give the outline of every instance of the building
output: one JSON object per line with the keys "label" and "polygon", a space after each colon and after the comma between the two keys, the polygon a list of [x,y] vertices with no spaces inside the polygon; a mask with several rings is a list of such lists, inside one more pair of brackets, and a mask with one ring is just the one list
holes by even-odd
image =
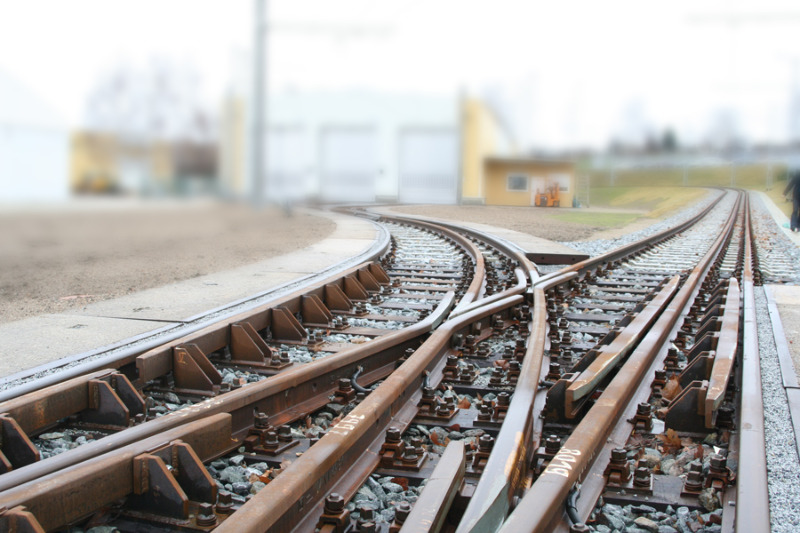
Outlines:
{"label": "building", "polygon": [[[271,97],[267,108],[268,126],[266,146],[266,199],[280,203],[310,199],[326,202],[527,205],[537,205],[536,190],[552,190],[555,183],[560,205],[571,206],[575,187],[572,164],[510,158],[516,151],[511,135],[488,105],[475,98],[368,92],[295,92]],[[223,190],[235,196],[250,196],[253,189],[253,179],[250,175],[247,142],[248,123],[245,101],[237,96],[225,103],[221,125],[221,179]],[[516,173],[511,189],[507,189],[505,171]]]}
{"label": "building", "polygon": [[576,189],[575,169],[573,163],[565,161],[553,161],[538,159],[489,157],[484,160],[484,171],[483,180],[485,195],[485,204],[491,205],[558,207],[572,207]]}
{"label": "building", "polygon": [[17,201],[62,200],[68,197],[68,159],[69,141],[67,127],[50,107],[29,90],[4,73],[0,71],[0,202]]}

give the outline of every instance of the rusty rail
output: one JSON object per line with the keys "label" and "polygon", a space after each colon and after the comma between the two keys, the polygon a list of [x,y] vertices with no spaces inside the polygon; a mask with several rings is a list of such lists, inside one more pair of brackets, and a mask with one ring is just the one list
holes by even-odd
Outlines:
{"label": "rusty rail", "polygon": [[633,352],[592,408],[575,428],[565,443],[504,523],[500,531],[517,533],[521,531],[540,532],[548,531],[564,518],[564,503],[571,488],[583,479],[595,459],[608,435],[617,423],[654,358],[662,350],[682,314],[687,312],[702,282],[720,253],[724,244],[730,239],[738,209],[734,209],[723,230],[710,249],[691,272],[666,311]]}
{"label": "rusty rail", "polygon": [[124,431],[10,472],[0,476],[0,492],[109,451],[202,417],[221,412],[228,412],[234,415],[234,433],[246,430],[252,423],[254,409],[271,414],[273,424],[283,424],[297,416],[304,410],[327,403],[327,396],[333,392],[339,379],[351,377],[359,366],[364,366],[366,379],[373,381],[389,375],[394,368],[395,363],[408,347],[416,347],[421,337],[436,328],[444,319],[454,302],[451,295],[441,301],[435,311],[425,319],[407,328],[380,337],[369,343],[290,369],[269,379],[247,385],[226,394],[133,427]]}
{"label": "rusty rail", "polygon": [[500,431],[482,476],[458,526],[457,533],[496,531],[500,526],[512,507],[515,498],[521,493],[535,449],[531,444],[537,440],[536,427],[540,422],[537,415],[543,410],[546,397],[546,391],[539,391],[538,382],[544,378],[543,362],[547,335],[546,290],[592,272],[603,264],[619,260],[639,250],[642,246],[662,241],[686,229],[707,215],[721,199],[722,195],[697,215],[680,225],[637,242],[539,278],[532,288],[534,305],[533,309],[532,332],[519,380],[510,404],[506,422]]}
{"label": "rusty rail", "polygon": [[404,519],[400,533],[436,533],[443,528],[449,510],[464,478],[465,470],[465,449],[463,441],[451,441],[428,480],[424,489],[407,518]]}
{"label": "rusty rail", "polygon": [[[200,461],[208,460],[228,451],[236,443],[231,439],[232,417],[227,414],[216,414],[178,427],[121,448],[114,453],[104,454],[85,462],[4,491],[0,495],[0,508],[24,507],[44,530],[53,530],[89,515],[123,497],[139,498],[144,507],[164,507],[185,520],[189,515],[188,499],[211,503],[216,502],[217,490]],[[166,465],[181,474],[170,482]],[[0,530],[10,519],[0,514]],[[170,495],[176,497],[170,504]]]}
{"label": "rusty rail", "polygon": [[762,397],[761,376],[754,290],[752,230],[748,209],[745,236],[745,255],[743,263],[742,286],[743,298],[744,328],[742,362],[741,404],[740,427],[738,444],[740,458],[747,458],[747,468],[740,468],[738,482],[736,486],[736,503],[735,523],[738,531],[769,531],[770,521],[767,481],[767,472],[764,433],[764,410]]}
{"label": "rusty rail", "polygon": [[515,296],[461,316],[440,326],[420,348],[360,404],[339,424],[333,428],[279,476],[238,510],[236,524],[223,524],[217,531],[244,533],[290,530],[294,528],[311,527],[322,511],[324,495],[331,491],[346,496],[351,495],[378,464],[378,453],[388,426],[401,428],[406,426],[416,414],[416,406],[420,398],[424,371],[441,370],[452,336],[473,322],[523,302],[522,296]]}

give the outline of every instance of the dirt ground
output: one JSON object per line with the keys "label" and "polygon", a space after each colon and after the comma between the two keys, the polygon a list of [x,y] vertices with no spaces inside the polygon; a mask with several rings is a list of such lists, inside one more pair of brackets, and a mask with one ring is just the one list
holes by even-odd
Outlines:
{"label": "dirt ground", "polygon": [[57,313],[114,297],[240,266],[303,248],[329,235],[336,227],[329,219],[296,212],[288,217],[279,209],[269,208],[255,210],[245,205],[204,202],[183,203],[172,201],[149,203],[125,200],[98,200],[50,208],[0,210],[0,322],[8,322],[45,313]]}
{"label": "dirt ground", "polygon": [[[658,219],[648,218],[641,218],[623,227],[611,228],[587,225],[572,222],[557,220],[550,216],[556,212],[551,209],[524,207],[490,206],[443,206],[422,205],[393,207],[392,210],[401,213],[455,220],[498,226],[554,241],[575,241],[613,238],[642,229],[654,223]],[[581,212],[621,212],[624,210],[613,210],[598,208],[581,208]],[[562,208],[557,212],[562,213],[573,210],[571,208]],[[644,214],[644,211],[636,211],[637,214]]]}
{"label": "dirt ground", "polygon": [[[150,203],[127,200],[99,200],[66,205],[56,209],[0,209],[0,322],[8,322],[46,313],[56,313],[82,307],[89,303],[237,267],[300,249],[326,237],[335,227],[330,220],[296,211],[289,217],[276,208],[255,211],[246,205],[205,202],[182,203],[174,201]],[[399,212],[495,225],[556,241],[610,238],[653,224],[654,219],[644,218],[621,228],[605,228],[551,219],[549,211],[522,207],[450,206],[404,206],[394,208]]]}

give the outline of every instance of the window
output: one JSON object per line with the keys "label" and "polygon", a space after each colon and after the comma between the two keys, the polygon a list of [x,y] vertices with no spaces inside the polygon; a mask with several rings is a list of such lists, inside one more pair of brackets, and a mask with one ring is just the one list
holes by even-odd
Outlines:
{"label": "window", "polygon": [[528,191],[528,175],[513,174],[507,176],[507,191]]}
{"label": "window", "polygon": [[567,173],[555,173],[550,175],[550,180],[553,182],[558,184],[560,192],[569,192],[570,188],[571,175]]}

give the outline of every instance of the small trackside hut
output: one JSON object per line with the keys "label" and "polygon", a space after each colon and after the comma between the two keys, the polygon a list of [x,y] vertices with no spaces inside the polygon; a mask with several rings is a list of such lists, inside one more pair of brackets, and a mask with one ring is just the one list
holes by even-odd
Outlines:
{"label": "small trackside hut", "polygon": [[572,207],[576,188],[575,170],[573,162],[522,158],[509,158],[489,157],[484,160],[484,188],[486,205],[528,206],[545,207]]}

